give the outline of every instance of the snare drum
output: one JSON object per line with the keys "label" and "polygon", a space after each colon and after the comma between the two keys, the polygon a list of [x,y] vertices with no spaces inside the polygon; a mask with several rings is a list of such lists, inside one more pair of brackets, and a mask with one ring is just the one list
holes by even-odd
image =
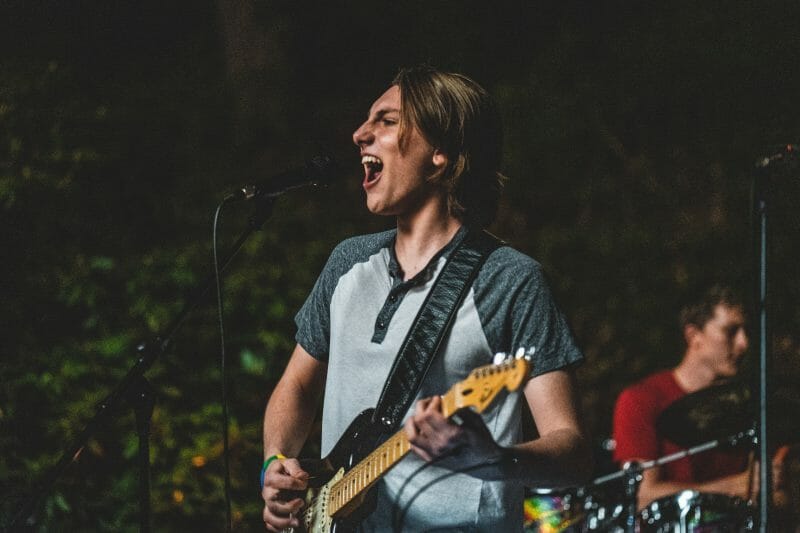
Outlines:
{"label": "snare drum", "polygon": [[754,530],[754,517],[753,506],[741,499],[713,493],[703,493],[687,490],[652,502],[639,513],[638,523],[640,533],[675,533],[746,532]]}

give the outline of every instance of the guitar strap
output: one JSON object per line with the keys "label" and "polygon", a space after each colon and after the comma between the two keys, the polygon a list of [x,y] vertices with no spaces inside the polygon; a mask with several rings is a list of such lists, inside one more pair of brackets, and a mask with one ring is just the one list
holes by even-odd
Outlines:
{"label": "guitar strap", "polygon": [[415,398],[422,381],[453,324],[457,312],[482,265],[490,254],[503,243],[485,230],[468,229],[466,234],[452,252],[425,299],[397,355],[373,414],[372,422],[381,424],[387,432],[396,430]]}

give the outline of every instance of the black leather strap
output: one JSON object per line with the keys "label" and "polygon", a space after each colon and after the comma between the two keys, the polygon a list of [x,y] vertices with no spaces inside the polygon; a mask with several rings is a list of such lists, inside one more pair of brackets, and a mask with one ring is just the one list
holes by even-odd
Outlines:
{"label": "black leather strap", "polygon": [[387,432],[396,430],[415,398],[421,383],[452,325],[458,310],[482,265],[491,252],[502,244],[497,238],[483,230],[468,230],[463,239],[452,252],[423,303],[399,351],[373,414],[373,422],[382,424]]}

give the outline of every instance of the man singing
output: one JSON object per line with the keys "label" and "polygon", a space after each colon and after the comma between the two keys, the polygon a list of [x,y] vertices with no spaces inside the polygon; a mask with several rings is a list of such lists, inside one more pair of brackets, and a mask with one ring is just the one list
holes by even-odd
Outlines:
{"label": "man singing", "polygon": [[[270,531],[299,526],[303,501],[292,492],[306,489],[309,475],[295,458],[307,437],[324,389],[321,455],[326,456],[357,413],[376,404],[399,349],[421,305],[450,254],[467,234],[487,227],[494,218],[503,177],[499,172],[501,135],[497,112],[487,92],[468,77],[424,66],[401,70],[389,88],[372,104],[366,120],[352,135],[364,169],[363,185],[368,209],[374,214],[395,217],[395,230],[350,238],[336,246],[297,318],[296,348],[266,407],[264,422],[263,520]],[[421,384],[417,402],[407,413],[403,428],[414,452],[407,455],[375,486],[377,504],[360,525],[364,531],[522,531],[523,486],[564,486],[584,483],[591,470],[591,455],[580,417],[573,368],[583,358],[555,304],[538,262],[506,245],[496,248],[484,262],[457,313],[452,328]],[[531,376],[522,387],[522,394],[513,394],[459,425],[441,415],[439,396],[477,367],[491,363],[496,352],[513,353],[519,348],[534,349]],[[523,442],[520,421],[522,409],[531,409],[539,437]]]}

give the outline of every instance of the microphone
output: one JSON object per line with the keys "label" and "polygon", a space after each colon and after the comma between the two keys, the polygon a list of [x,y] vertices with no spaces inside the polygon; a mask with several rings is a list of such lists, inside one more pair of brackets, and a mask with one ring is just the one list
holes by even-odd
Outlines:
{"label": "microphone", "polygon": [[760,158],[756,163],[756,168],[765,168],[777,162],[792,160],[796,159],[798,152],[798,145],[787,144],[781,151],[770,156]]}
{"label": "microphone", "polygon": [[248,184],[228,196],[226,200],[248,200],[277,197],[294,189],[310,185],[326,185],[331,181],[338,170],[336,163],[332,156],[325,154],[314,157],[301,166],[283,172],[275,176],[265,183],[261,184]]}

